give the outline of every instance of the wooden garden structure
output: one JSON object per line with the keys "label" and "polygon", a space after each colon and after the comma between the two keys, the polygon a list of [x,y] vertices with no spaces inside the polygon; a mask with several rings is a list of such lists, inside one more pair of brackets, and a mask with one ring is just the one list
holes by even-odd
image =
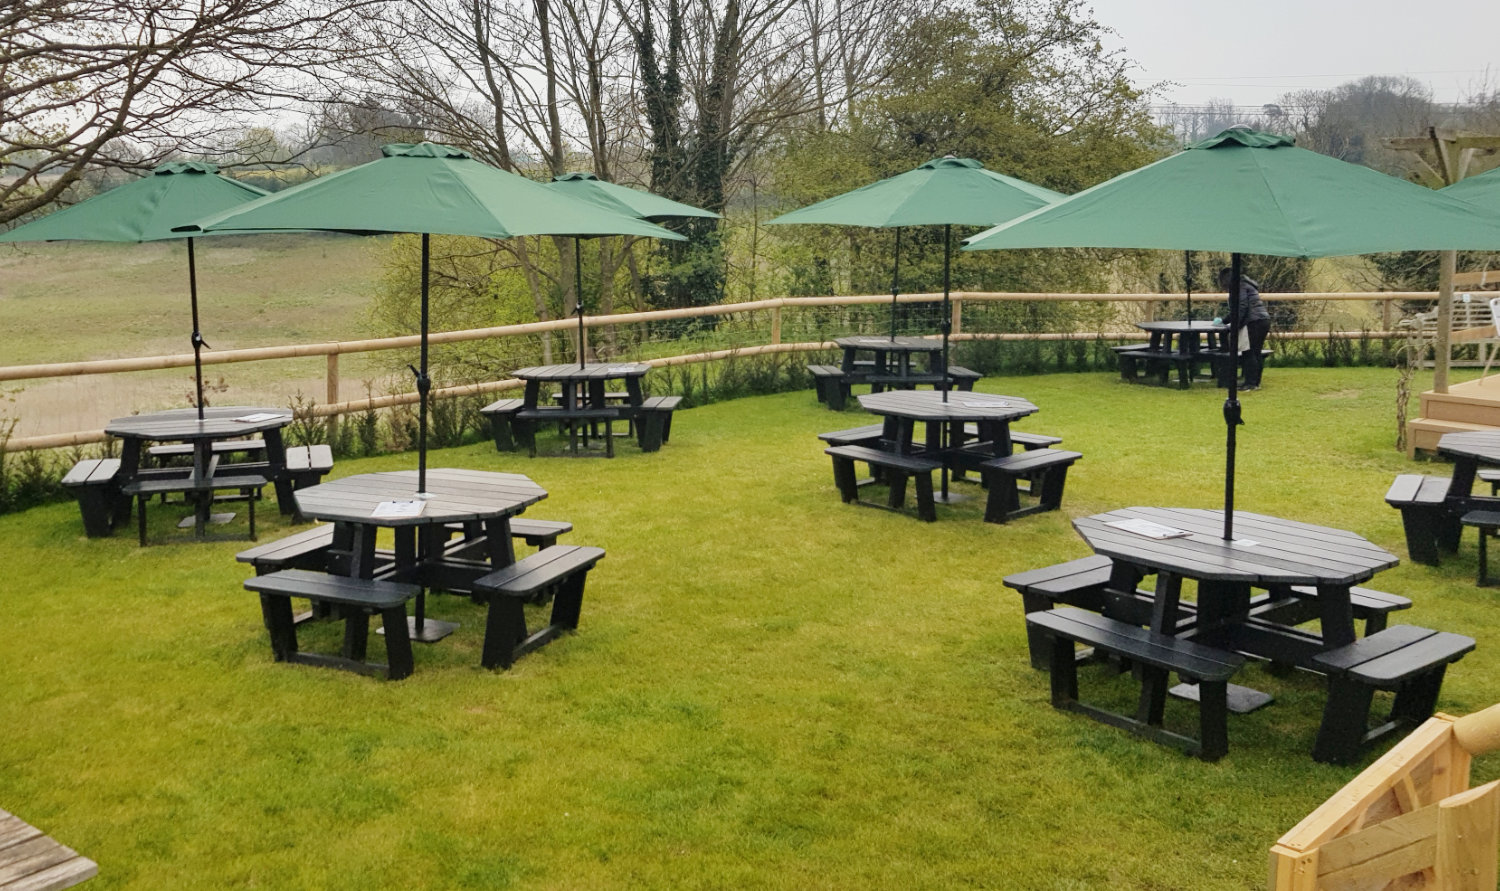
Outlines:
{"label": "wooden garden structure", "polygon": [[1493,891],[1497,886],[1497,852],[1500,848],[1500,779],[1471,790],[1469,783],[1471,757],[1500,747],[1500,704],[1460,719],[1439,713],[1418,728],[1279,839],[1270,852],[1270,891],[1393,891],[1424,888],[1448,891]]}

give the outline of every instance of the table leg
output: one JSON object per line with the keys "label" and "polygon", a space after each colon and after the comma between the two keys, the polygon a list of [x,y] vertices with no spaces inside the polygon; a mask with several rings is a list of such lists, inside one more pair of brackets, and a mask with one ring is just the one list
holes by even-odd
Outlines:
{"label": "table leg", "polygon": [[[1200,581],[1199,588],[1197,628],[1208,632],[1206,638],[1211,638],[1214,627],[1220,627],[1237,616],[1244,616],[1248,611],[1251,590],[1247,584]],[[1238,714],[1250,712],[1273,701],[1272,695],[1244,686],[1231,683],[1227,685],[1226,699],[1229,711]],[[1200,692],[1197,684],[1182,683],[1168,691],[1173,695],[1189,701],[1200,701]],[[1173,599],[1172,612],[1175,617],[1179,600]],[[1157,614],[1153,612],[1153,630],[1157,630]],[[1160,609],[1163,598],[1158,594],[1156,608]],[[1162,633],[1173,633],[1168,629]]]}
{"label": "table leg", "polygon": [[[414,600],[414,615],[407,617],[408,628],[410,640],[421,642],[435,642],[448,636],[459,627],[458,623],[427,619],[425,612],[425,599],[427,592],[425,586]],[[394,576],[398,579],[411,579],[415,576],[421,554],[418,544],[418,527],[410,526],[395,527],[395,559]],[[432,530],[423,529],[424,545],[430,546],[433,539]],[[385,634],[383,625],[376,633]]]}

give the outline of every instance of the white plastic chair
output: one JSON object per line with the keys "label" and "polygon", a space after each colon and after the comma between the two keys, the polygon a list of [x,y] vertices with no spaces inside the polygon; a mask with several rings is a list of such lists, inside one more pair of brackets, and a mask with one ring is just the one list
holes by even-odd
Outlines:
{"label": "white plastic chair", "polygon": [[[1500,297],[1496,297],[1489,300],[1489,306],[1493,322],[1496,329],[1495,337],[1500,340]],[[1500,350],[1500,344],[1489,344],[1488,351],[1479,384],[1484,384],[1497,350]]]}

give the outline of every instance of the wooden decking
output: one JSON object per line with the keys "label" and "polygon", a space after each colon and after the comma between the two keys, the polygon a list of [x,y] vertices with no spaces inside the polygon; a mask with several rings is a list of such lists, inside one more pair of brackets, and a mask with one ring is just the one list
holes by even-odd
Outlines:
{"label": "wooden decking", "polygon": [[0,809],[0,891],[49,891],[71,887],[95,876],[99,870],[95,863],[49,837],[33,826],[5,811]]}
{"label": "wooden decking", "polygon": [[1500,360],[1497,360],[1489,377],[1451,385],[1447,394],[1439,394],[1429,390],[1421,394],[1419,416],[1408,421],[1407,436],[1408,456],[1414,456],[1417,450],[1435,452],[1439,437],[1446,433],[1473,431],[1500,430]]}

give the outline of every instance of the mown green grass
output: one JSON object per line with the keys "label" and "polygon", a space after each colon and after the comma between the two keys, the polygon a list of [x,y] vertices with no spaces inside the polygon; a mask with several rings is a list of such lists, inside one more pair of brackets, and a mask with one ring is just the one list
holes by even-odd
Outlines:
{"label": "mown green grass", "polygon": [[[806,392],[745,399],[679,412],[670,444],[650,455],[623,444],[614,461],[501,455],[485,444],[434,452],[432,464],[525,472],[552,494],[529,513],[574,521],[572,540],[608,550],[589,582],[580,630],[498,673],[478,668],[483,613],[464,599],[434,594],[429,613],[463,623],[454,637],[416,650],[417,673],[397,684],[273,662],[236,543],[136,545],[132,535],[88,541],[70,503],[0,518],[7,631],[0,661],[0,804],[101,863],[93,888],[763,888],[1240,889],[1263,886],[1267,846],[1360,769],[1314,765],[1309,756],[1323,698],[1317,678],[1247,669],[1241,679],[1277,695],[1272,707],[1231,719],[1229,756],[1210,765],[1049,706],[1045,676],[1029,669],[1019,601],[1003,575],[1088,554],[1068,518],[1132,504],[1216,507],[1222,500],[1222,393],[1127,386],[1101,374],[984,380],[978,389],[1025,396],[1043,407],[1022,429],[1058,434],[1086,456],[1071,472],[1064,510],[1001,526],[981,523],[982,497],[940,510],[938,523],[840,504],[816,433],[865,422],[859,413],[830,414]],[[1398,515],[1381,501],[1393,473],[1412,468],[1393,448],[1392,370],[1269,370],[1267,389],[1244,396],[1239,507],[1354,530],[1404,556]],[[1403,563],[1375,583],[1417,601],[1402,621],[1474,635],[1480,647],[1450,672],[1440,707],[1463,714],[1494,702],[1496,595],[1475,587],[1473,542],[1439,569]],[[411,455],[339,463],[335,475],[412,466]],[[1085,695],[1128,696],[1128,681],[1088,674]],[[337,648],[336,627],[304,632],[308,647]],[[1186,726],[1192,712],[1174,702],[1168,719]],[[273,514],[262,541],[289,528]],[[1478,778],[1500,775],[1481,759]]]}

